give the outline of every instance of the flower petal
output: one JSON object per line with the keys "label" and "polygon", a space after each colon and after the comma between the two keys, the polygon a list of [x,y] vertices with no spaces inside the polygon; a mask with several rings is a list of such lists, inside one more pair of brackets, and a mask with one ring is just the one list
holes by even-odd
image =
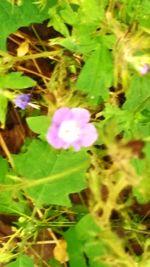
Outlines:
{"label": "flower petal", "polygon": [[82,146],[86,147],[90,146],[97,140],[98,136],[98,134],[96,130],[95,126],[90,123],[88,123],[82,130],[82,134],[80,138]]}
{"label": "flower petal", "polygon": [[74,119],[79,122],[80,125],[84,124],[88,122],[89,122],[90,118],[90,114],[89,111],[83,108],[72,108],[71,111],[73,114],[73,119]]}
{"label": "flower petal", "polygon": [[47,138],[48,143],[52,145],[54,147],[58,149],[61,148],[63,148],[64,144],[63,140],[60,139],[57,134],[58,132],[58,128],[54,126],[53,126],[48,129]]}
{"label": "flower petal", "polygon": [[[52,120],[52,126],[48,129],[47,138],[48,143],[52,145],[54,147],[58,149],[61,148],[66,149],[70,147],[73,147],[75,151],[79,151],[81,147],[87,147],[91,145],[97,140],[98,136],[95,126],[91,123],[88,123],[90,119],[90,115],[89,111],[83,108],[72,108],[72,109],[65,107],[58,109],[55,113]],[[75,134],[75,139],[74,137]],[[65,137],[68,136],[67,138]]]}
{"label": "flower petal", "polygon": [[75,141],[77,142],[72,143],[72,147],[73,147],[75,151],[79,151],[81,147],[81,142],[79,141]]}
{"label": "flower petal", "polygon": [[58,125],[65,120],[71,119],[72,116],[71,111],[69,108],[65,107],[63,108],[61,108],[56,111],[53,117],[53,123],[57,124]]}
{"label": "flower petal", "polygon": [[17,95],[14,100],[13,100],[17,108],[18,107],[22,109],[22,110],[26,109],[27,106],[31,98],[31,94],[19,94],[21,95]]}

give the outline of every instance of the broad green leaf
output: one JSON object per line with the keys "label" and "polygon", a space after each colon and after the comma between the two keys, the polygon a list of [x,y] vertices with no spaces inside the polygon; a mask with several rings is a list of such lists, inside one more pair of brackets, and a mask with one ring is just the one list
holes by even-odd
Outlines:
{"label": "broad green leaf", "polygon": [[150,144],[148,141],[144,148],[144,153],[146,154],[146,158],[150,163]]}
{"label": "broad green leaf", "polygon": [[89,214],[86,215],[80,220],[76,226],[76,230],[79,238],[80,240],[85,241],[89,239],[89,238],[93,238],[94,236],[100,232],[100,228],[99,227],[96,223],[93,217]]}
{"label": "broad green leaf", "polygon": [[63,35],[65,36],[69,36],[69,31],[67,27],[64,23],[60,16],[55,13],[53,14],[54,15],[50,14],[51,19],[49,23],[48,22],[48,26],[53,26],[55,30],[59,32]]}
{"label": "broad green leaf", "polygon": [[[142,25],[142,26],[147,27],[149,28],[150,27],[150,3],[149,0],[142,0],[142,1],[140,0],[139,1],[135,1],[135,0],[122,0],[122,2],[124,2],[124,6],[122,7],[122,13],[121,14],[122,14],[122,17],[126,18],[126,22],[129,22],[129,23],[135,20],[135,14],[136,14],[136,18],[139,24],[140,23],[140,25]],[[124,13],[124,15],[122,13]],[[140,13],[139,10],[140,10]]]}
{"label": "broad green leaf", "polygon": [[34,267],[34,264],[32,259],[25,255],[20,255],[16,260],[11,263],[5,266],[8,267]]}
{"label": "broad green leaf", "polygon": [[135,138],[144,138],[149,136],[150,134],[150,92],[149,88],[150,82],[150,77],[146,76],[142,77],[134,76],[132,79],[126,95],[127,100],[123,106],[123,110],[129,112],[129,117],[133,117],[132,123],[132,127],[130,127],[132,132],[132,136]]}
{"label": "broad green leaf", "polygon": [[83,253],[83,246],[79,239],[78,238],[75,227],[71,227],[64,235],[67,242],[67,249],[69,256],[69,261],[70,267],[76,267],[78,266],[87,267],[86,261],[84,256]]}
{"label": "broad green leaf", "polygon": [[54,29],[59,32],[63,35],[67,37],[68,35],[69,37],[69,31],[61,16],[59,11],[61,10],[61,6],[59,5],[58,7],[57,5],[52,8],[50,8],[48,13],[49,13],[50,20],[48,24],[48,26],[53,26]]}
{"label": "broad green leaf", "polygon": [[55,38],[50,42],[53,44],[58,44],[64,47],[73,52],[80,54],[86,55],[93,51],[93,47],[95,48],[100,45],[99,44],[100,38],[98,37],[94,38],[93,39],[89,30],[89,27],[83,27],[84,31],[80,32],[82,33],[77,34],[64,38],[61,37]]}
{"label": "broad green leaf", "polygon": [[112,58],[110,53],[106,48],[101,45],[99,45],[99,46],[91,55],[86,62],[84,66],[81,71],[81,72],[77,81],[76,88],[88,94],[88,96],[91,102],[95,104],[98,104],[100,98],[102,98],[107,101],[109,94],[109,88],[112,84],[112,75],[113,77],[112,70]]}
{"label": "broad green leaf", "polygon": [[82,244],[82,249],[84,253],[85,254],[86,254],[89,260],[89,266],[92,267],[107,267],[107,265],[101,262],[103,261],[100,260],[100,256],[108,254],[104,244],[102,243],[104,242],[97,237],[100,235],[101,230],[99,226],[97,225],[95,219],[90,215],[92,214],[87,214],[77,223],[76,227],[76,231],[78,238]]}
{"label": "broad green leaf", "polygon": [[5,75],[1,76],[0,77],[0,87],[4,89],[6,88],[9,89],[23,89],[31,87],[36,85],[36,81],[35,81],[29,77],[27,76],[22,76],[22,73],[20,72],[12,72]]}
{"label": "broad green leaf", "polygon": [[105,247],[102,242],[98,238],[98,237],[100,233],[100,229],[96,223],[93,217],[89,214],[87,214],[77,223],[75,227],[70,228],[64,235],[66,240],[67,240],[67,245],[69,256],[70,262],[69,262],[71,267],[75,267],[79,265],[83,267],[86,267],[85,255],[88,260],[88,266],[93,267],[107,267],[107,265],[103,264],[100,260],[100,256],[101,256],[107,253]]}
{"label": "broad green leaf", "polygon": [[50,266],[53,267],[62,267],[61,263],[60,263],[56,260],[53,258],[52,257],[49,261]]}
{"label": "broad green leaf", "polygon": [[5,182],[6,175],[8,171],[8,163],[6,159],[2,158],[2,156],[0,156],[0,183],[2,184],[6,183]]}
{"label": "broad green leaf", "polygon": [[[53,17],[50,22],[53,27],[58,31],[63,34],[67,38],[56,38],[51,40],[51,43],[55,44],[59,44],[68,49],[76,53],[87,55],[94,49],[98,46],[100,42],[100,38],[96,33],[96,29],[100,27],[100,24],[103,19],[105,12],[105,8],[107,4],[107,0],[106,1],[92,0],[88,1],[84,0],[74,5],[69,5],[68,2],[61,1],[61,5],[60,3],[59,6],[55,7],[48,12],[52,13],[55,9],[55,16],[53,13]],[[64,26],[66,27],[65,23],[72,26],[71,33],[65,33],[66,29],[63,30]],[[58,23],[57,15],[61,21],[61,23]]]}
{"label": "broad green leaf", "polygon": [[86,179],[85,172],[88,165],[88,158],[86,152],[83,150],[77,153],[70,151],[64,151],[58,152],[57,150],[53,150],[47,143],[39,140],[34,140],[30,145],[27,152],[19,155],[14,155],[13,157],[15,164],[17,174],[22,176],[29,182],[27,188],[28,189],[24,188],[33,199],[35,203],[39,206],[46,204],[54,204],[61,205],[70,206],[70,201],[68,195],[71,193],[80,191],[86,187]]}
{"label": "broad green leaf", "polygon": [[136,12],[139,14],[137,14],[140,24],[144,27],[150,28],[150,1],[148,0],[144,0],[141,2],[140,11],[141,12]]}
{"label": "broad green leaf", "polygon": [[3,128],[5,124],[6,114],[7,116],[7,111],[8,99],[4,96],[0,94],[0,123],[2,124],[1,127]]}
{"label": "broad green leaf", "polygon": [[140,204],[144,204],[149,203],[150,199],[150,188],[149,181],[150,173],[148,174],[149,176],[146,176],[144,173],[143,176],[138,186],[134,187],[133,190],[133,196],[137,199]]}
{"label": "broad green leaf", "polygon": [[135,196],[139,203],[144,204],[144,203],[148,203],[150,200],[150,185],[149,181],[150,175],[150,167],[149,169],[150,163],[150,146],[149,142],[145,144],[144,151],[144,158],[142,159],[136,159],[132,160],[132,164],[134,167],[137,173],[140,177],[140,180],[137,186],[133,188],[133,195]]}
{"label": "broad green leaf", "polygon": [[50,118],[49,120],[48,116],[40,115],[42,116],[29,117],[25,120],[27,120],[28,125],[32,131],[38,134],[40,134],[40,138],[43,139],[47,138],[46,137],[46,134],[48,129],[50,125]]}
{"label": "broad green leaf", "polygon": [[[0,186],[2,186],[0,197],[0,213],[5,214],[19,214],[23,215],[25,211],[27,212],[26,206],[26,202],[24,198],[25,197],[22,197],[21,193],[15,192],[13,185],[13,181],[9,179],[7,175],[9,172],[9,166],[7,160],[0,157]],[[6,187],[6,189],[3,189],[3,186],[9,184],[9,187],[11,182],[12,184],[11,189]]]}
{"label": "broad green leaf", "polygon": [[40,141],[41,140],[34,140],[34,141],[30,143],[28,148],[26,152],[25,153],[21,153],[17,155],[13,155],[13,157],[17,173],[29,179],[37,179],[48,176],[53,168],[53,163],[56,161],[58,152],[53,150],[48,144],[48,143]]}
{"label": "broad green leaf", "polygon": [[62,2],[62,6],[59,12],[61,16],[64,21],[65,22],[69,25],[73,25],[77,23],[78,21],[77,11],[76,13],[75,11],[77,10],[74,10],[73,6],[72,6],[66,2],[64,2],[66,1]]}
{"label": "broad green leaf", "polygon": [[136,138],[140,139],[141,138],[149,137],[150,135],[150,116],[149,118],[149,122],[144,122],[142,118],[140,118],[140,114],[138,117],[137,115],[137,120],[136,118],[132,125],[132,133],[135,137]]}
{"label": "broad green leaf", "polygon": [[132,120],[132,114],[131,114],[127,111],[126,110],[122,110],[122,109],[116,106],[114,106],[110,104],[106,104],[105,108],[103,112],[104,113],[102,113],[105,118],[104,124],[106,124],[108,120],[108,124],[111,119],[113,119],[116,123],[117,121],[118,127],[119,125],[119,130],[121,130],[121,131],[126,129],[127,130],[129,129],[131,120]]}
{"label": "broad green leaf", "polygon": [[3,214],[15,214],[23,216],[26,216],[28,211],[25,200],[21,195],[22,194],[15,193],[15,191],[13,185],[12,183],[12,188],[8,190],[7,188],[6,190],[1,192],[0,197],[0,213]]}
{"label": "broad green leaf", "polygon": [[80,3],[79,15],[80,17],[80,23],[87,24],[95,24],[97,25],[98,20],[99,22],[103,19],[104,15],[105,6],[107,5],[107,1],[92,0],[88,1],[86,0],[82,0]]}
{"label": "broad green leaf", "polygon": [[41,10],[42,9],[39,9],[37,5],[35,5],[34,1],[28,0],[22,1],[21,5],[12,5],[7,1],[4,0],[0,1],[0,23],[1,27],[0,36],[0,50],[6,50],[6,40],[9,34],[14,32],[19,28],[23,26],[27,26],[32,23],[39,23],[45,20],[49,17],[48,14],[48,8],[55,4],[57,2],[55,1],[47,1],[47,4],[45,8]]}
{"label": "broad green leaf", "polygon": [[148,76],[141,77],[135,76],[134,76],[131,81],[130,85],[126,94],[126,97],[127,99],[124,105],[123,106],[124,109],[127,110],[131,111],[135,113],[139,112],[148,107],[149,109],[150,103],[150,92],[149,88],[150,84],[150,77]]}

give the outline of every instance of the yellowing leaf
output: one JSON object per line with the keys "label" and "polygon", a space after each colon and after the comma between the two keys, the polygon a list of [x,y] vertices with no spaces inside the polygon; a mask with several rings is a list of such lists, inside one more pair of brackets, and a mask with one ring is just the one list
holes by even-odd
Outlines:
{"label": "yellowing leaf", "polygon": [[68,261],[67,246],[67,242],[64,240],[59,240],[53,251],[54,258],[62,264]]}
{"label": "yellowing leaf", "polygon": [[28,53],[29,49],[29,42],[27,41],[25,41],[22,43],[21,44],[17,49],[17,56],[21,57],[22,56],[26,55]]}

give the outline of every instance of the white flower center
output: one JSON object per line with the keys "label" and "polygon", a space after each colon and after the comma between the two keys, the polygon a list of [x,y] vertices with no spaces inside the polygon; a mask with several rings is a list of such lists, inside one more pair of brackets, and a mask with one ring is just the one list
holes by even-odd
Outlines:
{"label": "white flower center", "polygon": [[79,137],[81,133],[80,128],[78,126],[76,121],[72,120],[69,120],[62,122],[60,126],[58,134],[59,138],[60,138],[64,141],[68,143],[71,143],[77,140]]}

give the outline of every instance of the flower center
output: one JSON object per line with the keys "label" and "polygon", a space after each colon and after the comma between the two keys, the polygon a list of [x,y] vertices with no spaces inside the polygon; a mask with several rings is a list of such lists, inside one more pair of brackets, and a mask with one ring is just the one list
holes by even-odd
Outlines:
{"label": "flower center", "polygon": [[68,143],[71,143],[77,140],[79,137],[81,133],[80,128],[78,126],[76,121],[72,120],[67,120],[63,122],[62,122],[60,126],[58,134],[59,138],[60,138],[64,141]]}

